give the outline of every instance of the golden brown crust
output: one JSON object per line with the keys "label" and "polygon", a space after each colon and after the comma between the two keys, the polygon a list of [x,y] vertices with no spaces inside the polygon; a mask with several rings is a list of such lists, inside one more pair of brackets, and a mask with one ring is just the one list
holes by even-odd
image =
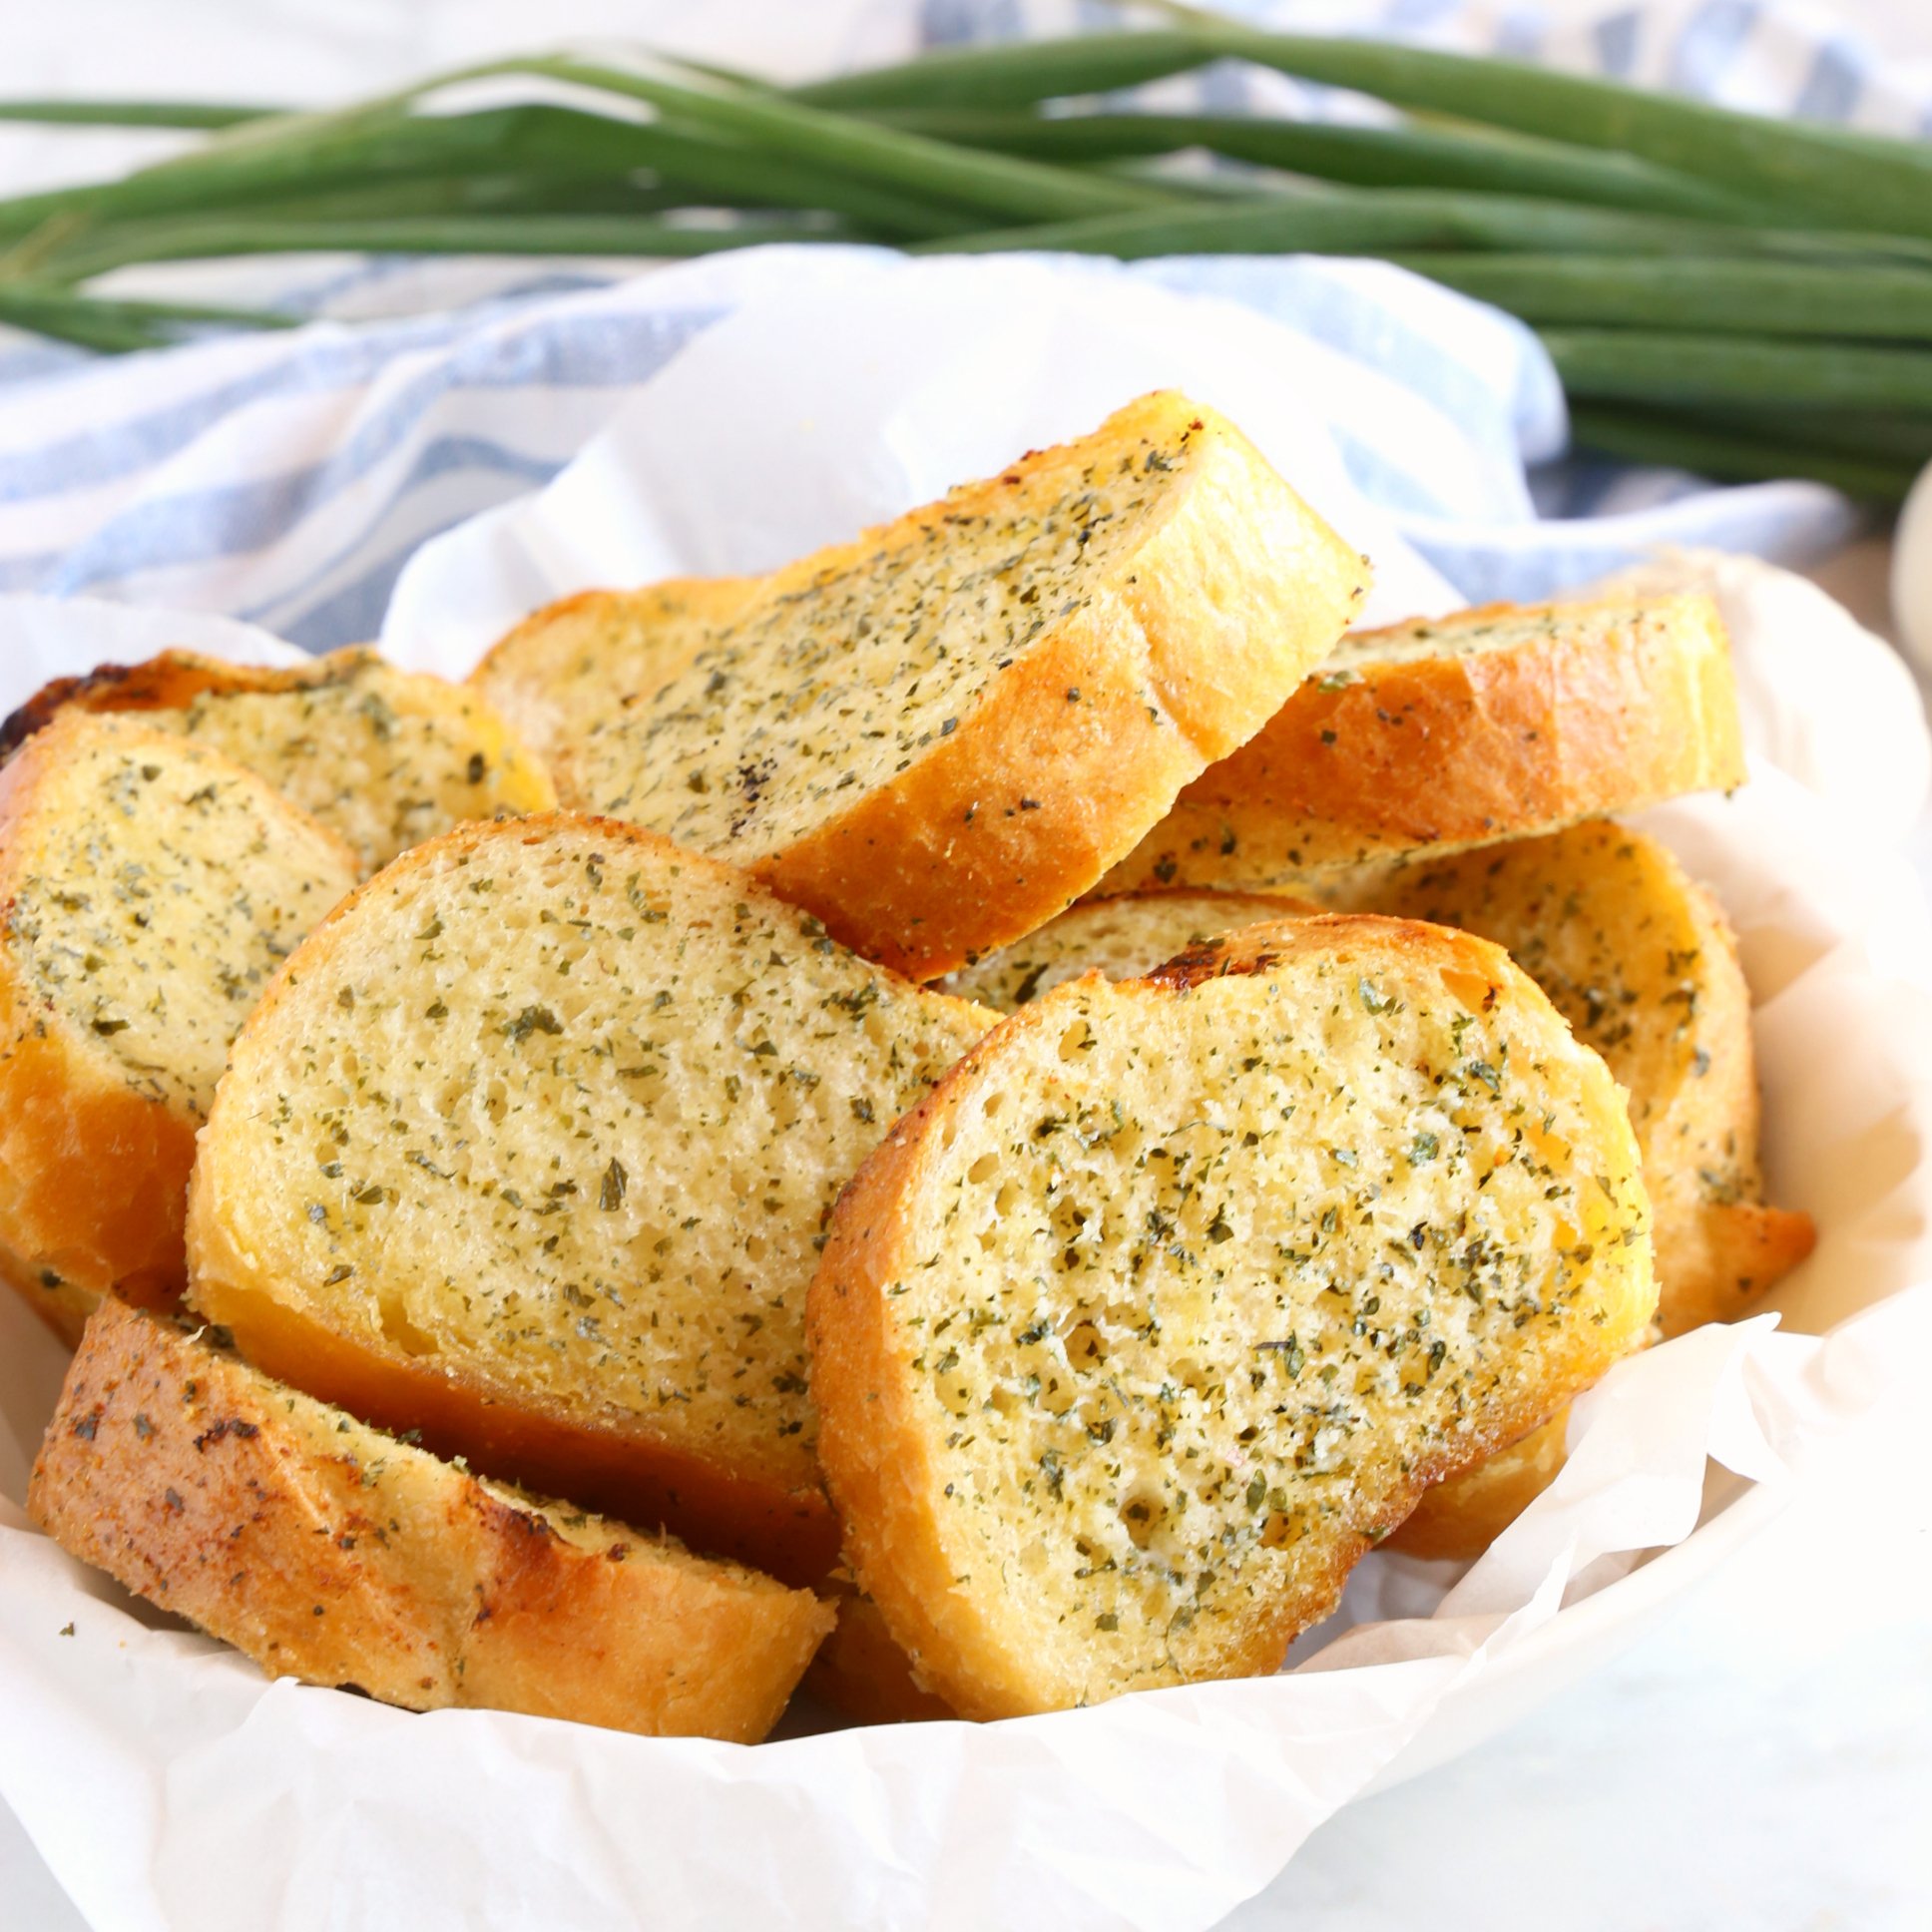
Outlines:
{"label": "golden brown crust", "polygon": [[[950,1152],[992,1094],[1013,1091],[1010,1067],[1028,1033],[1060,1039],[1098,975],[1027,1006],[968,1053],[927,1100],[901,1119],[842,1195],[809,1300],[813,1392],[821,1413],[820,1459],[845,1528],[845,1559],[919,1677],[964,1716],[1004,1716],[1071,1700],[1066,1682],[1029,1647],[1024,1630],[966,1584],[947,1503],[950,1442],[934,1428],[923,1375],[927,1337],[907,1321],[902,1295],[921,1267],[910,1218],[922,1195],[940,1186]],[[1454,1438],[1414,1450],[1388,1494],[1339,1493],[1319,1547],[1298,1554],[1293,1588],[1236,1610],[1221,1633],[1211,1675],[1237,1677],[1275,1670],[1293,1636],[1331,1607],[1355,1561],[1401,1521],[1425,1489],[1531,1432],[1606,1367],[1655,1307],[1634,1149],[1616,1090],[1592,1055],[1576,1053],[1576,1072],[1613,1172],[1612,1190],[1640,1218],[1623,1232],[1624,1258],[1609,1258],[1603,1323],[1578,1340],[1566,1367],[1460,1418]],[[1158,1037],[1161,1008],[1217,979],[1268,974],[1283,959],[1333,953],[1346,988],[1368,960],[1394,973],[1427,969],[1474,1012],[1541,999],[1496,947],[1437,927],[1371,918],[1329,916],[1250,928],[1172,963],[1150,979],[1114,991],[1148,1008],[1133,1030],[1144,1041]],[[1573,1053],[1554,1016],[1542,1008],[1554,1051]]]}
{"label": "golden brown crust", "polygon": [[[514,725],[525,743],[543,757],[553,757],[627,697],[650,694],[688,664],[718,627],[729,621],[762,586],[763,579],[739,578],[669,580],[634,591],[592,590],[561,599],[531,614],[501,639],[469,675],[468,683]],[[563,802],[574,807],[588,802],[572,793],[565,769],[557,772]]]}
{"label": "golden brown crust", "polygon": [[1758,1149],[1759,1099],[1747,985],[1723,910],[1657,839],[1611,821],[1590,821],[1550,834],[1365,875],[1352,885],[1358,908],[1433,920],[1474,931],[1506,947],[1629,1091],[1653,1208],[1660,1323],[1666,1336],[1736,1316],[1811,1250],[1815,1234],[1808,1216],[1763,1205]]}
{"label": "golden brown crust", "polygon": [[[0,1273],[70,1345],[102,1295],[112,1293],[143,1307],[176,1305],[187,1282],[183,1218],[200,1118],[167,1096],[131,1085],[124,1067],[28,981],[10,929],[31,854],[31,822],[45,807],[45,792],[89,737],[88,725],[42,728],[0,768]],[[197,762],[252,787],[265,820],[299,824],[303,841],[336,855],[344,885],[355,875],[353,853],[255,778],[213,754],[197,751]],[[179,756],[179,743],[129,727],[118,736],[133,746],[151,742],[166,758]]]}
{"label": "golden brown crust", "polygon": [[1554,1480],[1566,1460],[1566,1433],[1569,1411],[1565,1408],[1525,1438],[1424,1492],[1410,1516],[1388,1537],[1385,1547],[1419,1559],[1468,1561],[1481,1554]]}
{"label": "golden brown crust", "polygon": [[873,1724],[944,1720],[955,1715],[944,1699],[918,1686],[905,1653],[896,1644],[881,1612],[872,1600],[845,1583],[831,1590],[837,1614],[836,1625],[816,1654],[804,1680],[804,1688],[858,1723]]}
{"label": "golden brown crust", "polygon": [[[1086,890],[1165,812],[1182,786],[1259,727],[1310,667],[1332,648],[1365,593],[1367,565],[1313,514],[1230,423],[1169,391],[1130,404],[1082,442],[1031,453],[1000,474],[772,574],[751,609],[650,707],[611,719],[560,757],[560,783],[597,809],[655,824],[677,839],[736,860],[781,896],[810,910],[846,945],[915,979],[932,979],[1038,926]],[[1062,564],[1065,604],[1041,612],[1024,644],[991,631],[964,584],[1000,576],[1019,561],[974,557],[975,575],[937,599],[922,636],[958,628],[963,684],[981,680],[963,713],[904,742],[905,758],[833,798],[801,764],[732,784],[750,752],[705,710],[708,689],[760,691],[779,676],[795,612],[830,585],[843,601],[826,637],[872,637],[866,606],[919,560],[952,555],[964,530],[1038,531],[1048,505],[1085,501],[1129,471],[1143,493],[1106,563]],[[793,800],[798,823],[765,833],[774,798]],[[750,733],[789,714],[765,706]],[[838,722],[812,755],[829,761]],[[701,749],[718,768],[685,770]],[[724,828],[727,792],[744,807]],[[773,756],[796,751],[773,734]]]}
{"label": "golden brown crust", "polygon": [[497,1488],[296,1396],[177,1326],[108,1302],[89,1324],[34,1471],[30,1511],[64,1548],[248,1654],[267,1672],[327,1685],[354,1684],[380,1699],[418,1709],[468,1705],[532,1712],[652,1734],[699,1734],[752,1742],[772,1724],[832,1618],[809,1594]]}
{"label": "golden brown crust", "polygon": [[1143,976],[1178,951],[1240,925],[1319,912],[1321,905],[1285,894],[1177,888],[1084,899],[1031,933],[939,981],[939,989],[1006,1014],[1014,1011],[1066,980],[1093,968],[1115,979]]}
{"label": "golden brown crust", "polygon": [[[1280,699],[1331,647],[1366,592],[1367,564],[1321,524],[1231,425],[1203,412],[1213,433],[1204,441],[1193,487],[1118,583],[1101,587],[1050,643],[1017,663],[953,734],[900,776],[802,840],[750,868],[782,896],[811,907],[846,944],[917,979],[932,979],[1037,927],[1095,884],[1195,776],[1261,726]],[[1109,425],[1132,436],[1134,410]],[[1010,485],[1005,477],[983,486],[989,497]]]}
{"label": "golden brown crust", "polygon": [[[373,871],[406,846],[465,818],[553,809],[558,801],[549,771],[528,751],[484,695],[424,673],[403,672],[368,647],[349,647],[293,667],[238,664],[173,650],[134,666],[106,665],[83,677],[52,681],[0,725],[0,761],[12,756],[31,736],[64,715],[180,714],[182,728],[261,776],[356,847],[363,871]],[[211,701],[290,699],[339,692],[355,694],[353,709],[318,723],[311,710],[293,718],[250,711],[217,717],[202,708]],[[406,748],[395,727],[401,720],[429,737]]]}
{"label": "golden brown crust", "polygon": [[289,688],[290,680],[306,676],[304,668],[241,666],[173,649],[137,665],[105,664],[84,675],[50,681],[0,724],[0,760],[11,758],[31,736],[66,712],[105,714],[182,710],[202,696]]}
{"label": "golden brown crust", "polygon": [[[1329,668],[1307,681],[1249,741],[1185,788],[1172,811],[1103,882],[1110,893],[1149,884],[1261,885],[1290,883],[1320,869],[1401,854],[1413,856],[1553,830],[1580,819],[1743,781],[1744,765],[1727,640],[1710,599],[1693,596],[1537,609],[1487,606],[1426,627],[1403,626],[1350,638]],[[1427,655],[1375,656],[1384,642],[1419,631],[1441,645]],[[1508,626],[1510,641],[1480,650],[1456,647],[1486,625]]]}

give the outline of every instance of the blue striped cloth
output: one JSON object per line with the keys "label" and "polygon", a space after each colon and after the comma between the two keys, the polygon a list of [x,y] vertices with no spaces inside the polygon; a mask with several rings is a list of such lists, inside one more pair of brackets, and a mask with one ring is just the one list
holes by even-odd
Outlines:
{"label": "blue striped cloth", "polygon": [[[784,247],[642,272],[626,264],[307,261],[282,270],[272,295],[312,321],[284,334],[209,337],[170,351],[108,361],[0,331],[0,592],[82,593],[242,616],[315,650],[374,635],[404,562],[430,536],[548,482],[641,385],[720,318],[830,269],[835,252]],[[1237,301],[1294,331],[1334,374],[1330,430],[1355,485],[1466,598],[1533,597],[1628,564],[1664,544],[1704,544],[1801,562],[1834,548],[1857,527],[1854,508],[1827,489],[1795,482],[1718,490],[1685,474],[1570,461],[1561,389],[1534,335],[1507,317],[1380,264],[1302,258],[1177,257],[1113,270],[1138,280]],[[1746,0],[1621,8],[1585,29],[1554,33],[1532,8],[1457,0],[1386,0],[1386,5],[1244,6],[1228,11],[1512,54],[1678,88],[1708,98],[1892,131],[1932,131],[1932,86],[1804,14]],[[910,0],[918,40],[933,45],[1118,25],[1117,11],[1090,0]],[[1373,110],[1275,75],[1226,64],[1139,92],[1139,102],[1340,116]],[[196,280],[196,293],[262,299],[260,264]],[[334,319],[387,304],[411,312],[371,323]]]}

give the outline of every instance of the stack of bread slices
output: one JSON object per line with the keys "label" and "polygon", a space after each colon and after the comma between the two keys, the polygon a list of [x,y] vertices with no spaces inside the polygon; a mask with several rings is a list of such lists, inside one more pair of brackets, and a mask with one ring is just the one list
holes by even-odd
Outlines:
{"label": "stack of bread slices", "polygon": [[279,1673],[421,1708],[478,1703],[654,1732],[761,1737],[803,1675],[859,1717],[1013,1715],[1275,1667],[1377,1544],[1473,1556],[1555,1475],[1569,1402],[1652,1337],[1737,1313],[1808,1249],[1809,1223],[1763,1204],[1747,997],[1723,915],[1667,851],[1610,814],[1743,777],[1725,637],[1701,598],[1486,612],[1352,633],[1368,571],[1228,422],[1162,392],[1065,445],[770,575],[580,596],[533,615],[457,689],[349,652],[294,673],[243,672],[179,655],[48,689],[0,737],[0,1272],[78,1347],[30,1494],[34,1515],[66,1548]]}

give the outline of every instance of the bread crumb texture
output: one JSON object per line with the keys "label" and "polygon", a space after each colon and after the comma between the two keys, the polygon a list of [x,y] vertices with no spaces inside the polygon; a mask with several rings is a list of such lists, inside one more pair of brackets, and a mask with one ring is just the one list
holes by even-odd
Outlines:
{"label": "bread crumb texture", "polygon": [[504,637],[472,672],[468,681],[542,757],[552,757],[592,731],[624,699],[655,693],[715,639],[763,589],[759,578],[674,579],[633,591],[594,590],[573,595],[538,610]]}
{"label": "bread crumb texture", "polygon": [[[1367,583],[1366,565],[1318,520],[1231,425],[1182,396],[1163,392],[1130,405],[1082,441],[1028,455],[1001,474],[767,577],[674,676],[622,696],[607,688],[602,715],[557,749],[558,781],[567,802],[649,825],[688,847],[743,863],[865,954],[924,980],[1030,930],[1088,888],[1170,805],[1183,784],[1257,728],[1340,635]],[[582,722],[582,684],[564,651],[550,680],[556,707]],[[533,641],[506,641],[500,677],[545,658],[543,613]],[[609,622],[609,601],[556,619],[567,640]]]}
{"label": "bread crumb texture", "polygon": [[1732,933],[1713,900],[1657,839],[1601,819],[1557,833],[1391,870],[1354,888],[1354,904],[1456,926],[1503,944],[1626,1089],[1653,1205],[1661,1322],[1671,1335],[1712,1319],[1732,1319],[1809,1251],[1814,1237],[1808,1216],[1765,1207],[1758,1147],[1759,1109],[1748,994]]}
{"label": "bread crumb texture", "polygon": [[1148,892],[1080,902],[1023,939],[944,979],[942,989],[1008,1014],[1090,969],[1117,980],[1142,977],[1184,950],[1203,945],[1242,925],[1318,912],[1321,906],[1283,894],[1174,890]]}
{"label": "bread crumb texture", "polygon": [[185,1285],[184,1203],[197,1130],[207,1116],[231,1040],[286,955],[356,880],[354,856],[342,842],[247,770],[213,752],[130,720],[70,715],[37,734],[0,772],[0,1272],[70,1344],[100,1295],[111,1291],[149,1305],[172,1305]]}
{"label": "bread crumb texture", "polygon": [[1101,883],[1105,893],[1156,885],[1289,887],[1325,896],[1319,881],[1337,867],[1445,852],[1555,830],[1587,817],[1634,809],[1670,796],[1739,784],[1746,774],[1728,639],[1713,601],[1702,594],[1526,607],[1495,605],[1347,636],[1249,741],[1186,786],[1172,810]]}
{"label": "bread crumb texture", "polygon": [[339,840],[276,798],[257,778],[228,759],[127,719],[75,717],[47,732],[30,808],[10,827],[6,860],[11,889],[5,912],[6,944],[35,1002],[74,1031],[135,1093],[198,1121],[206,1117],[233,1038],[280,964],[308,930],[356,882]]}
{"label": "bread crumb texture", "polygon": [[1605,1069],[1496,947],[1408,922],[1323,917],[1246,930],[1138,983],[1067,983],[999,1028],[871,1160],[841,1202],[811,1302],[823,1459],[847,1528],[848,1556],[926,1685],[967,1715],[986,1716],[1094,1701],[1132,1689],[1275,1669],[1290,1637],[1329,1612],[1354,1561],[1404,1518],[1424,1486],[1535,1426],[1627,1349],[1654,1308],[1645,1197],[1623,1101]]}
{"label": "bread crumb texture", "polygon": [[752,1742],[775,1718],[833,1616],[810,1596],[739,1567],[698,1558],[675,1543],[474,1476],[253,1371],[211,1336],[108,1302],[90,1321],[33,1473],[31,1513],[70,1553],[102,1567],[132,1590],[239,1648],[270,1675],[360,1688],[385,1701],[420,1710],[462,1705],[521,1710],[654,1734],[703,1734]]}
{"label": "bread crumb texture", "polygon": [[836,1192],[887,1128],[985,1028],[990,1015],[900,982],[836,946],[816,923],[722,867],[630,825],[559,815],[461,831],[418,850],[371,882],[312,942],[240,1044],[198,1166],[191,1215],[195,1303],[251,1345],[248,1309],[260,1295],[375,1360],[414,1362],[470,1384],[492,1405],[533,1407],[643,1436],[782,1488],[818,1490],[803,1341],[803,1297]]}
{"label": "bread crumb texture", "polygon": [[62,709],[140,713],[151,727],[182,734],[254,770],[351,844],[365,873],[376,870],[402,851],[465,820],[548,809],[557,801],[546,767],[517,741],[484,695],[429,675],[401,671],[369,649],[355,647],[289,670],[240,666],[173,651],[137,667],[111,667],[86,679],[60,682],[38,696],[5,728],[11,736]]}

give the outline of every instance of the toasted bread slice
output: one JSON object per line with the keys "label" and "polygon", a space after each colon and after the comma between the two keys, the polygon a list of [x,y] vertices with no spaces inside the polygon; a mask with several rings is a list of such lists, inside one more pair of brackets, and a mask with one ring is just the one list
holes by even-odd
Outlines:
{"label": "toasted bread slice", "polygon": [[470,674],[469,684],[514,726],[527,746],[545,758],[554,757],[591,731],[627,698],[648,697],[686,667],[764,586],[760,578],[675,579],[634,591],[592,591],[571,596],[538,610],[507,634]]}
{"label": "toasted bread slice", "polygon": [[1601,819],[1554,834],[1393,871],[1359,902],[1370,909],[1457,926],[1504,946],[1627,1089],[1653,1207],[1660,1323],[1668,1336],[1745,1312],[1752,1299],[1809,1252],[1815,1235],[1808,1216],[1764,1206],[1758,1151],[1759,1106],[1747,989],[1730,929],[1716,904],[1661,842]]}
{"label": "toasted bread slice", "polygon": [[1021,940],[945,978],[942,989],[1007,1014],[1091,969],[1114,979],[1140,978],[1170,958],[1243,925],[1318,912],[1319,905],[1282,894],[1173,890],[1082,901]]}
{"label": "toasted bread slice", "polygon": [[1327,916],[1247,928],[1136,982],[1069,982],[1006,1021],[891,1133],[841,1198],[808,1304],[821,1460],[846,1528],[846,1558],[924,1683],[962,1714],[986,1717],[1096,1701],[1128,1690],[1276,1669],[1290,1637],[1329,1612],[1353,1563],[1407,1514],[1425,1486],[1529,1432],[1605,1369],[1649,1323],[1655,1298],[1635,1136],[1611,1076],[1500,949],[1471,936],[1401,921]]}
{"label": "toasted bread slice", "polygon": [[[1736,1315],[1811,1250],[1815,1233],[1808,1216],[1764,1205],[1757,1151],[1758,1105],[1748,999],[1732,936],[1718,908],[1658,841],[1607,821],[1592,821],[1546,837],[1515,842],[1389,874],[1365,899],[1376,906],[1473,930],[1505,946],[1627,1089],[1653,1208],[1660,1327],[1666,1335]],[[1411,1554],[1464,1558],[1475,1555],[1553,1479],[1564,1458],[1561,1419],[1548,1430],[1429,1494],[1393,1540]]]}
{"label": "toasted bread slice", "polygon": [[1397,856],[1413,857],[1535,833],[1691,791],[1735,786],[1745,775],[1728,640],[1713,602],[1701,594],[1535,607],[1487,606],[1442,619],[1351,635],[1248,743],[1188,786],[1169,815],[1103,882],[1109,893],[1155,884],[1287,885],[1327,868]]}
{"label": "toasted bread slice", "polygon": [[1164,391],[1125,407],[1083,441],[1028,455],[997,476],[773,574],[753,601],[656,694],[637,694],[558,755],[559,784],[572,803],[653,826],[687,846],[740,863],[861,953],[925,980],[1033,930],[1090,887],[1167,811],[1180,787],[1258,728],[1340,636],[1367,583],[1366,564],[1313,514],[1230,424],[1183,396]]}
{"label": "toasted bread slice", "polygon": [[198,1130],[207,1116],[230,1042],[280,961],[357,879],[353,852],[264,781],[216,752],[132,720],[71,715],[42,730],[0,772],[0,1271],[70,1342],[101,1295],[112,1292],[152,1305],[172,1304],[184,1286],[183,1205]]}
{"label": "toasted bread slice", "polygon": [[898,1647],[876,1604],[850,1584],[848,1577],[833,1576],[829,1595],[836,1612],[835,1627],[816,1653],[804,1681],[804,1688],[858,1723],[870,1724],[941,1720],[955,1715],[943,1699],[918,1686],[905,1653]]}
{"label": "toasted bread slice", "polygon": [[167,1320],[110,1302],[89,1322],[33,1473],[29,1510],[66,1551],[246,1654],[269,1675],[355,1688],[414,1710],[473,1705],[564,1718],[650,1734],[706,1735],[748,1743],[766,1733],[833,1619],[830,1608],[753,1571],[693,1556],[679,1545],[483,1480],[258,1374],[229,1351]]}
{"label": "toasted bread slice", "polygon": [[484,1468],[809,1581],[834,1561],[838,1536],[817,1476],[803,1346],[803,1295],[835,1195],[896,1116],[924,1093],[994,1017],[910,985],[836,947],[817,923],[725,868],[632,825],[557,814],[459,830],[403,856],[311,937],[238,1042],[195,1167],[189,1213],[193,1303],[267,1371]]}
{"label": "toasted bread slice", "polygon": [[0,755],[6,755],[61,712],[140,713],[152,727],[186,735],[260,774],[350,843],[365,871],[373,871],[407,848],[464,820],[550,809],[558,802],[548,772],[517,740],[480,695],[429,675],[401,671],[369,650],[356,647],[287,670],[237,664],[171,651],[139,666],[107,666],[84,678],[54,681],[0,725]]}

